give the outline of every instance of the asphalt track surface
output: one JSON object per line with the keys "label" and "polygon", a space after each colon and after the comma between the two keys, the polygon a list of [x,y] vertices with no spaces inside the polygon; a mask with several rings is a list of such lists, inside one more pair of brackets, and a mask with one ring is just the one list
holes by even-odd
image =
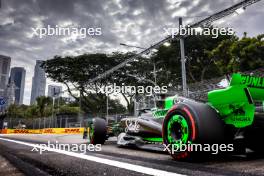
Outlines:
{"label": "asphalt track surface", "polygon": [[[72,175],[76,176],[81,175],[108,175],[119,176],[154,175],[173,175],[177,176],[186,175],[199,175],[203,176],[212,175],[264,175],[264,156],[253,154],[237,156],[231,155],[223,155],[206,157],[194,162],[180,162],[172,160],[170,156],[167,153],[148,150],[142,150],[126,148],[120,148],[116,146],[115,141],[107,141],[106,145],[102,145],[102,151],[82,153],[76,152],[46,151],[41,154],[36,151],[32,151],[32,145],[41,144],[47,144],[49,140],[52,144],[56,141],[61,144],[80,144],[87,143],[87,140],[83,140],[81,135],[24,135],[0,135],[0,155],[14,167],[14,172],[18,173],[22,173],[18,175],[58,175],[62,176],[67,175]],[[12,175],[10,172],[6,174],[6,168],[0,168],[0,175]]]}

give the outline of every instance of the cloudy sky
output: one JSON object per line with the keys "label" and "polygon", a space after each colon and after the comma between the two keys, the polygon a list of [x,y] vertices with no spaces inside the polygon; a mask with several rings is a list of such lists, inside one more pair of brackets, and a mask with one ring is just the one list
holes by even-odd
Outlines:
{"label": "cloudy sky", "polygon": [[[120,46],[119,43],[124,43],[146,47],[159,40],[165,36],[163,27],[177,27],[178,23],[178,17],[183,15],[185,24],[190,24],[216,12],[241,1],[242,0],[219,0],[215,1],[211,0],[73,0],[1,0],[0,17],[0,55],[6,55],[12,58],[11,66],[24,66],[27,72],[26,77],[26,83],[24,99],[24,104],[29,104],[31,91],[31,82],[34,70],[35,61],[38,59],[46,60],[51,58],[55,55],[76,55],[86,53],[124,51],[128,50],[124,46]],[[247,8],[243,14],[236,16],[231,16],[217,22],[219,25],[233,27],[240,37],[246,31],[251,37],[264,32],[263,14],[264,10],[264,0]],[[33,34],[32,28],[36,28],[47,27],[48,25],[53,26],[57,25],[63,27],[71,26],[101,28],[102,32],[102,36],[88,36],[84,38],[73,36],[49,36],[41,38]],[[49,79],[47,83],[52,83]]]}

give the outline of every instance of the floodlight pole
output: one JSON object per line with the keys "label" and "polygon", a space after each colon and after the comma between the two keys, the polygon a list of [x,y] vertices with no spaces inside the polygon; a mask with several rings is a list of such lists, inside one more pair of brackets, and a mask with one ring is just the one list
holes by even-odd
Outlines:
{"label": "floodlight pole", "polygon": [[156,68],[156,64],[154,59],[153,66],[154,77],[155,87],[157,84],[157,79]]}
{"label": "floodlight pole", "polygon": [[[184,42],[184,38],[182,37],[180,37],[180,46],[181,56],[181,60],[182,76],[182,80],[183,96],[186,97],[187,95],[187,87],[186,74],[185,59],[185,55]],[[179,30],[181,29],[182,23],[182,17],[180,17],[179,20]]]}
{"label": "floodlight pole", "polygon": [[82,109],[82,94],[83,92],[81,87],[79,91],[80,92],[79,101],[79,109],[78,118],[80,121],[80,126],[81,128],[84,124],[83,125],[84,120],[83,122]]}
{"label": "floodlight pole", "polygon": [[[55,122],[54,117],[54,110],[55,102],[55,98],[53,94],[52,101],[52,115],[53,125],[51,126],[53,126]],[[55,127],[54,126],[54,128],[55,128]]]}
{"label": "floodlight pole", "polygon": [[108,96],[110,95],[106,94],[106,122],[108,125],[109,119],[109,97]]}

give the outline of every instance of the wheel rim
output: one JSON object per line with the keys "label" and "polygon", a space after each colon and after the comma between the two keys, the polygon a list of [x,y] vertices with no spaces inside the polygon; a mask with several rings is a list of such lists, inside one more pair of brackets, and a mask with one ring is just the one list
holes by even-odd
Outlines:
{"label": "wheel rim", "polygon": [[186,144],[188,141],[189,136],[189,132],[188,123],[184,117],[180,115],[175,115],[168,121],[167,132],[167,136],[168,142],[169,144],[173,144],[177,146],[178,147],[182,144]]}

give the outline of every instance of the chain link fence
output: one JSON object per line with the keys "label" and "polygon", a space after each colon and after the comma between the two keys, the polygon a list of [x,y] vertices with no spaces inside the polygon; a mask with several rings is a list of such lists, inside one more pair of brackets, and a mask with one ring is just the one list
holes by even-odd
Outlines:
{"label": "chain link fence", "polygon": [[[91,123],[93,118],[98,116],[92,116],[89,114],[75,115],[77,114],[59,114],[53,117],[37,118],[5,118],[0,120],[1,121],[2,121],[0,124],[2,128],[17,129],[34,129],[53,128],[70,128],[87,127],[89,122],[90,123]],[[127,115],[123,114],[118,114],[110,115],[106,118],[106,114],[101,114],[100,118],[104,118],[104,119],[108,118],[109,123],[114,123],[118,122],[123,118],[127,117]]]}
{"label": "chain link fence", "polygon": [[[219,84],[222,80],[226,79],[225,75],[221,77],[215,78],[194,83],[188,85],[189,98],[202,101],[207,101],[207,93],[210,91],[223,88],[223,85]],[[264,77],[264,68],[260,68],[258,69],[245,72],[244,72],[241,74],[252,75],[257,76]],[[181,92],[178,93],[181,94]]]}
{"label": "chain link fence", "polygon": [[25,128],[30,129],[34,129],[53,128],[62,128],[79,127],[81,126],[81,122],[76,120],[76,118],[67,117],[65,118],[59,118],[59,120],[56,116],[55,118],[50,117],[48,118],[36,118],[32,119],[16,118],[5,118],[3,121],[3,128],[18,129],[25,129]]}

